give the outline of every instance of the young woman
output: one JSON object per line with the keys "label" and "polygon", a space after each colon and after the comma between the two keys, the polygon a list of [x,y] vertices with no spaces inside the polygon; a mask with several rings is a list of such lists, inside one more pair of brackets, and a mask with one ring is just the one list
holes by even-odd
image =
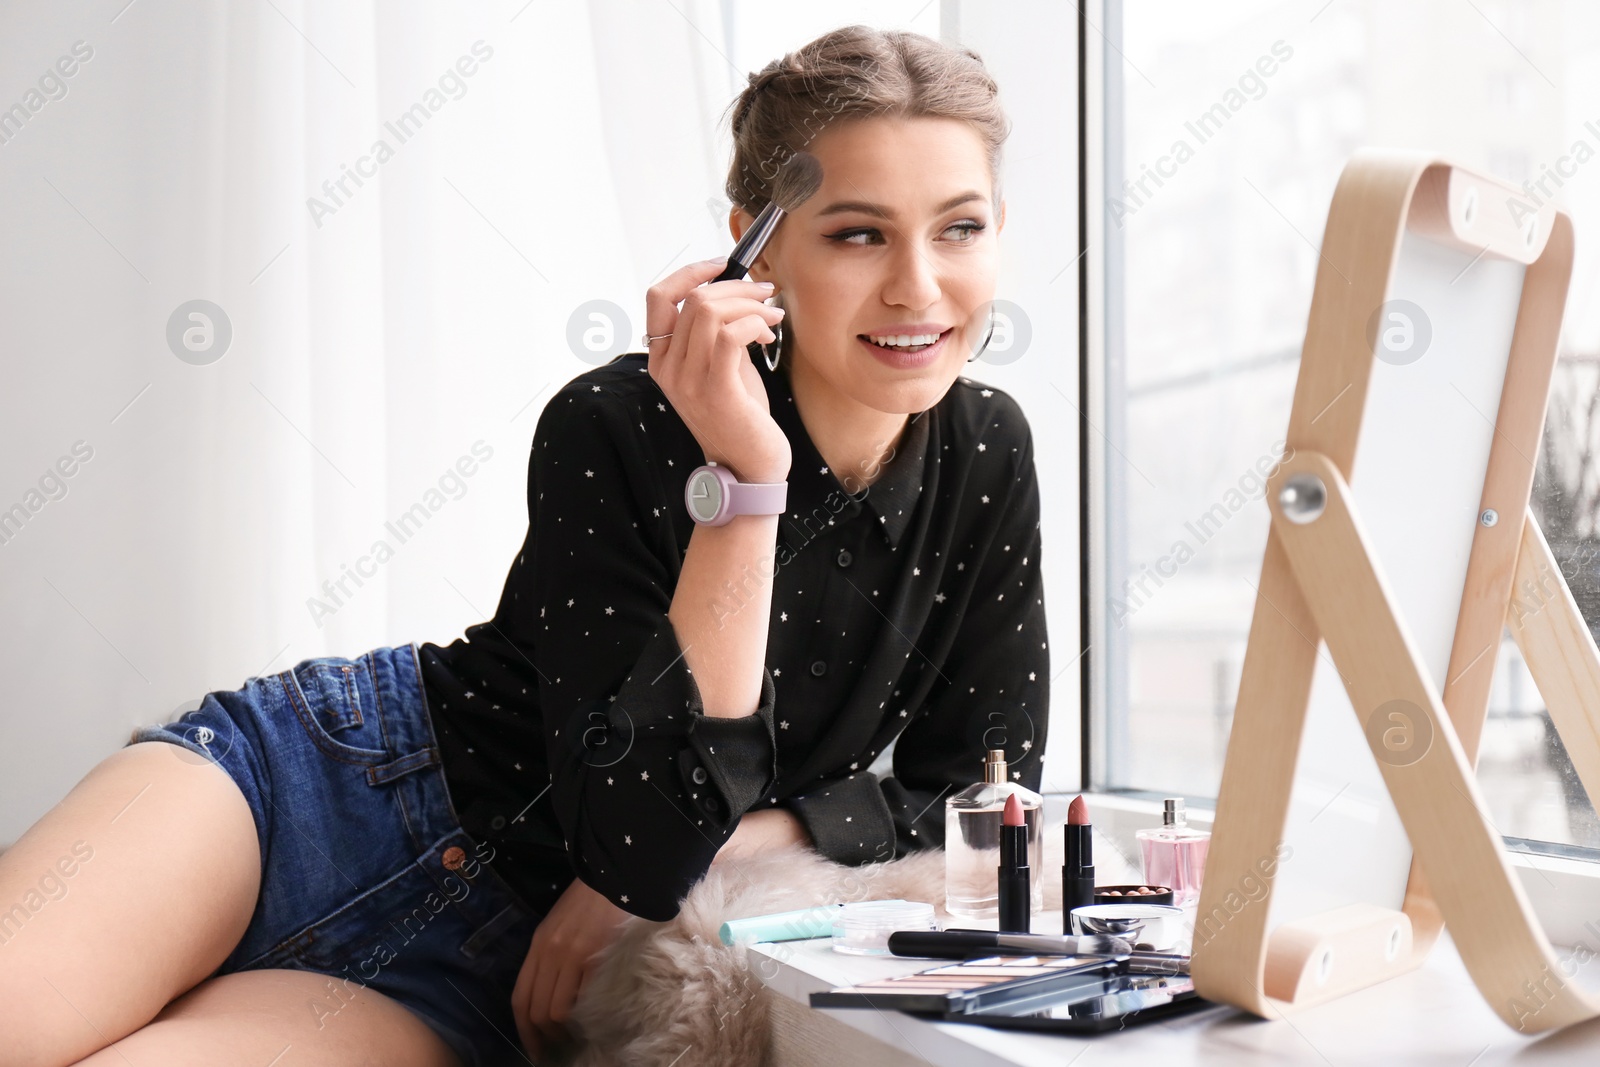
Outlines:
{"label": "young woman", "polygon": [[[241,1063],[448,1065],[518,1061],[558,1039],[594,959],[629,915],[665,921],[709,866],[743,852],[805,844],[845,864],[884,860],[944,843],[943,797],[980,778],[985,750],[1004,747],[1016,778],[1037,789],[1046,736],[1049,669],[1040,565],[1039,503],[1029,427],[1011,396],[963,376],[989,340],[1003,210],[996,181],[1006,124],[993,82],[974,53],[911,34],[853,26],[827,34],[754,75],[734,105],[730,227],[737,238],[771,197],[770,178],[794,150],[809,150],[824,168],[821,189],[783,221],[748,280],[712,282],[724,260],[685,265],[647,292],[647,347],[574,377],[545,406],[531,446],[528,538],[512,564],[495,617],[445,648],[423,643],[304,661],[284,673],[211,694],[182,720],[136,732],[0,858],[0,1060],[14,1065],[215,1063],[221,1050]],[[690,515],[685,487],[710,462],[744,483],[786,483],[782,504],[711,525]],[[891,775],[869,770],[893,744]]]}

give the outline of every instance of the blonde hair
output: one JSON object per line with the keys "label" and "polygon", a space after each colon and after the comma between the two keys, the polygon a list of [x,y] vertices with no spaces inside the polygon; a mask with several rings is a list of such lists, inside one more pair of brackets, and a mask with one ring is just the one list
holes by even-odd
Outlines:
{"label": "blonde hair", "polygon": [[747,86],[730,106],[733,152],[725,192],[732,203],[755,216],[772,197],[771,182],[785,161],[831,124],[870,116],[950,118],[970,123],[985,147],[997,209],[1000,199],[999,179],[1002,147],[1012,127],[999,101],[998,87],[975,50],[945,44],[921,34],[853,25],[831,31],[749,75]]}

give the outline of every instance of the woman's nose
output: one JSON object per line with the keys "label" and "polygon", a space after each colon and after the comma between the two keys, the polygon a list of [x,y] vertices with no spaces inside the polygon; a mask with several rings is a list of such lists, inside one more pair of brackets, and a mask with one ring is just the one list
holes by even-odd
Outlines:
{"label": "woman's nose", "polygon": [[887,303],[917,309],[932,306],[941,296],[941,288],[937,271],[926,250],[912,242],[902,242],[900,254],[892,260],[889,266],[892,273],[884,287],[884,298]]}

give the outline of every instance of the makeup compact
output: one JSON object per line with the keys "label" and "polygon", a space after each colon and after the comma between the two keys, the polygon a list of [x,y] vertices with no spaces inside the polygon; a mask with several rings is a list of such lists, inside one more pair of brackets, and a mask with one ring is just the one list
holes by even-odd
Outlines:
{"label": "makeup compact", "polygon": [[1112,1030],[1209,1005],[1195,994],[1189,975],[1140,973],[1129,969],[1127,956],[1086,955],[1070,956],[1014,956],[998,955],[949,964],[913,973],[810,994],[811,1007],[893,1009],[993,1027],[1083,1033]]}
{"label": "makeup compact", "polygon": [[930,903],[897,899],[848,903],[838,908],[831,925],[832,947],[837,952],[856,955],[890,955],[888,940],[890,934],[899,931],[929,931],[938,929],[934,909]]}

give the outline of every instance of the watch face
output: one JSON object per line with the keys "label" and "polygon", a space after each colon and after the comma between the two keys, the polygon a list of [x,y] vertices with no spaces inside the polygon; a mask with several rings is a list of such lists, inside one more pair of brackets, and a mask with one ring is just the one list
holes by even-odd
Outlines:
{"label": "watch face", "polygon": [[723,496],[721,483],[711,471],[700,471],[695,474],[690,484],[687,501],[692,516],[703,522],[708,522],[715,518],[722,505]]}

